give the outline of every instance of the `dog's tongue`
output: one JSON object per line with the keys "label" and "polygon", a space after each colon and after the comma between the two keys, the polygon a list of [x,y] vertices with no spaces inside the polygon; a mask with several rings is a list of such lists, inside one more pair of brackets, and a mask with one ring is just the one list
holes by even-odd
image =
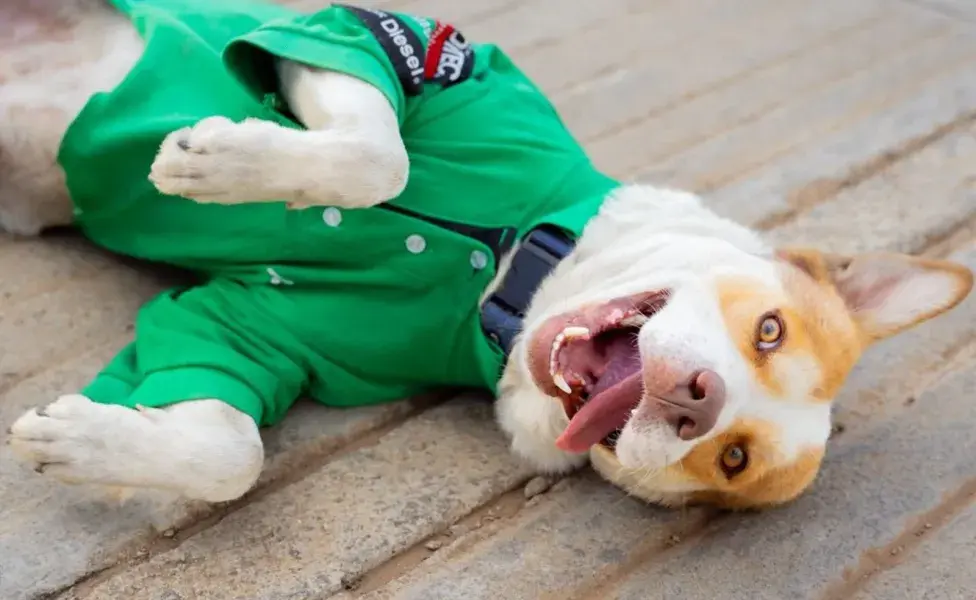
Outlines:
{"label": "dog's tongue", "polygon": [[632,335],[621,335],[609,342],[605,349],[606,369],[592,390],[591,397],[572,418],[569,425],[556,441],[556,446],[565,451],[576,453],[585,452],[592,446],[600,442],[614,431],[623,427],[643,395],[643,386],[640,356]]}

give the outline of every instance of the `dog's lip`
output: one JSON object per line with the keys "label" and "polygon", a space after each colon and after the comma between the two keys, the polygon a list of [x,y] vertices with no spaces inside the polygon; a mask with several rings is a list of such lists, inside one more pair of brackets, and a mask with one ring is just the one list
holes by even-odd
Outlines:
{"label": "dog's lip", "polygon": [[[569,329],[581,338],[568,343],[586,343],[600,335],[614,330],[629,329],[636,326],[625,323],[627,315],[637,314],[648,318],[661,309],[669,296],[670,290],[656,290],[633,294],[590,305],[554,316],[543,322],[527,340],[528,349],[527,360],[530,372],[536,386],[547,395],[560,401],[567,417],[571,420],[583,404],[581,400],[582,388],[589,390],[598,386],[599,381],[575,382],[570,391],[563,389],[554,381],[552,350],[560,335],[564,336]],[[566,381],[562,381],[562,387],[567,388],[571,387]],[[606,443],[612,446],[613,438]],[[577,332],[586,331],[585,335]]]}

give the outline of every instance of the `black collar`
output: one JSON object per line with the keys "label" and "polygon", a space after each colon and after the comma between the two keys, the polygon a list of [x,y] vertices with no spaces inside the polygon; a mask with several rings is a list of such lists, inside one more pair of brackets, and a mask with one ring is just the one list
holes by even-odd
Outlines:
{"label": "black collar", "polygon": [[543,279],[548,276],[559,262],[571,253],[576,241],[561,229],[549,226],[542,226],[531,231],[524,239],[514,255],[508,270],[496,291],[486,301],[481,308],[481,324],[486,335],[497,344],[507,357],[511,350],[515,337],[522,330],[524,316],[532,299]]}

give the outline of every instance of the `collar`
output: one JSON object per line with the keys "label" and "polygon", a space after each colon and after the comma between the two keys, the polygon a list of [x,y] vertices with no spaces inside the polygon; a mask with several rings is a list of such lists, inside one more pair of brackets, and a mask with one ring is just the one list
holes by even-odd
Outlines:
{"label": "collar", "polygon": [[522,330],[525,314],[533,297],[543,280],[550,274],[557,264],[573,251],[576,241],[565,230],[549,225],[543,225],[529,232],[513,256],[510,266],[497,289],[484,303],[481,310],[481,324],[486,336],[500,347],[505,356],[509,355],[515,338]]}

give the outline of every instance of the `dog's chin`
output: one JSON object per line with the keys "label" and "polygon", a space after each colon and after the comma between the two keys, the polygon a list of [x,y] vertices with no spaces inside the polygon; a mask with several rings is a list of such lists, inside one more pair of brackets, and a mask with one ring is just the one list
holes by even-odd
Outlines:
{"label": "dog's chin", "polygon": [[622,466],[614,453],[603,447],[595,447],[590,454],[590,463],[595,471],[604,479],[632,496],[645,502],[671,508],[687,506],[693,500],[696,493],[702,491],[702,486],[686,477],[676,477],[672,470],[663,470],[629,469]]}
{"label": "dog's chin", "polygon": [[602,444],[592,447],[589,453],[590,463],[603,478],[632,495],[647,502],[668,507],[685,506],[694,493],[702,489],[701,483],[689,477],[682,470],[674,468],[688,452],[693,444],[677,437],[670,426],[659,420],[643,420],[636,414],[623,429],[612,448]]}
{"label": "dog's chin", "polygon": [[621,431],[611,450],[622,468],[647,472],[661,471],[679,462],[690,450],[693,442],[683,441],[675,434],[674,429],[662,420],[654,418],[646,418],[639,407]]}

